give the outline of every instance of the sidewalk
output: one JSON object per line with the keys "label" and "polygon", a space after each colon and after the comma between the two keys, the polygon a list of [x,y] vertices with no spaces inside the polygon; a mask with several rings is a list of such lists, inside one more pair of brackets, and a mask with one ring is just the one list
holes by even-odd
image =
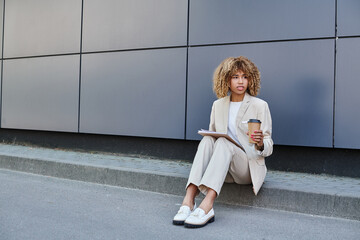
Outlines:
{"label": "sidewalk", "polygon": [[[0,168],[8,169],[56,177],[145,190],[176,195],[184,195],[184,189],[191,166],[189,163],[180,161],[171,161],[105,154],[101,153],[89,153],[23,146],[0,144]],[[326,216],[346,218],[360,221],[360,179],[286,172],[269,171],[264,184],[258,195],[254,196],[250,185],[244,186],[233,184],[225,184],[219,197],[218,202],[231,204],[253,206]]]}

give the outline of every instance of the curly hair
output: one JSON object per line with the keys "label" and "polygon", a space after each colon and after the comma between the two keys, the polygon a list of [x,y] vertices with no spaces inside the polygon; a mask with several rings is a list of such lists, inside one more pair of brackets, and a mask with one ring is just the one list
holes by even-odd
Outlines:
{"label": "curly hair", "polygon": [[251,95],[255,96],[259,93],[260,87],[260,73],[257,67],[252,61],[247,58],[243,56],[237,57],[231,57],[227,58],[221,62],[219,66],[215,69],[213,77],[213,90],[219,99],[228,95],[229,89],[229,82],[231,78],[234,74],[240,70],[246,74],[248,78],[248,87],[246,91]]}

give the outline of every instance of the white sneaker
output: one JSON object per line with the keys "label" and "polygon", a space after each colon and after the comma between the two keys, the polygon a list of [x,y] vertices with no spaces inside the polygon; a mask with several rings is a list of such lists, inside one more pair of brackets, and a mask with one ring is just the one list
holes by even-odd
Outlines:
{"label": "white sneaker", "polygon": [[[178,212],[174,217],[173,220],[173,224],[176,225],[183,225],[185,220],[186,220],[193,211],[192,212],[190,208],[191,207],[183,205],[185,206],[181,206]],[[196,209],[196,204],[195,202],[193,209],[193,210]]]}
{"label": "white sneaker", "polygon": [[199,228],[204,226],[207,225],[207,224],[215,221],[215,217],[213,207],[206,215],[204,210],[200,208],[196,208],[185,221],[184,223],[185,227],[192,228]]}

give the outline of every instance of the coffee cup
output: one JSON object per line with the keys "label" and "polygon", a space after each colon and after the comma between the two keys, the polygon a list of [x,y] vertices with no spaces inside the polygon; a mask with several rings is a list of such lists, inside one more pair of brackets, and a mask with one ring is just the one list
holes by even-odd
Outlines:
{"label": "coffee cup", "polygon": [[254,134],[254,131],[260,130],[261,122],[260,120],[256,119],[249,119],[248,123],[249,137],[249,143],[257,143],[251,139],[251,135]]}

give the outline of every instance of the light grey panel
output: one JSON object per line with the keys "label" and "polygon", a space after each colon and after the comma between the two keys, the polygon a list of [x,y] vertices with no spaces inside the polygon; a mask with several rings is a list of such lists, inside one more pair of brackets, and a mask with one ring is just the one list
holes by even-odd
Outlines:
{"label": "light grey panel", "polygon": [[336,79],[335,121],[335,147],[342,148],[353,148],[360,149],[360,142],[358,138],[360,134],[359,121],[360,123],[360,113],[359,109],[360,97],[359,91],[360,87],[360,76],[358,72],[360,65],[360,38],[348,38],[346,39],[339,39],[337,44]]}
{"label": "light grey panel", "polygon": [[182,46],[187,44],[187,1],[181,0],[125,0],[121,1],[115,0],[84,0],[83,47],[83,51],[87,52],[92,51],[111,50],[141,48],[172,46]]}
{"label": "light grey panel", "polygon": [[173,49],[132,51],[108,53],[88,54],[82,56],[82,70],[80,116],[80,132],[137,136],[184,139],[185,113],[186,64],[186,48]]}
{"label": "light grey panel", "polygon": [[81,17],[81,0],[11,0],[6,2],[5,11],[4,53],[4,57],[17,57],[26,56],[45,55],[65,53],[80,53]]}
{"label": "light grey panel", "polygon": [[8,60],[4,60],[2,111],[1,126],[5,128],[43,130],[74,132],[78,131],[78,113],[79,91],[79,63],[80,59],[79,55],[32,58]]}
{"label": "light grey panel", "polygon": [[335,0],[304,0],[300,1],[294,0],[240,0],[197,0],[195,1],[190,1],[190,14],[189,37],[191,45],[237,42],[289,39],[297,39],[321,37],[335,37]]}
{"label": "light grey panel", "polygon": [[337,13],[338,15],[337,20],[338,32],[338,36],[347,36],[360,35],[360,1],[358,0],[338,0],[337,3],[338,7],[337,8]]}
{"label": "light grey panel", "polygon": [[200,139],[197,130],[201,128],[208,128],[210,114],[212,102],[215,99],[211,89],[213,71],[222,60],[230,56],[247,56],[259,67],[262,77],[262,85],[260,97],[268,102],[273,120],[273,138],[276,144],[305,146],[332,147],[333,125],[333,98],[334,64],[334,40],[312,40],[310,41],[299,41],[234,45],[203,47],[194,47],[189,49],[189,65],[187,115],[187,139]]}

